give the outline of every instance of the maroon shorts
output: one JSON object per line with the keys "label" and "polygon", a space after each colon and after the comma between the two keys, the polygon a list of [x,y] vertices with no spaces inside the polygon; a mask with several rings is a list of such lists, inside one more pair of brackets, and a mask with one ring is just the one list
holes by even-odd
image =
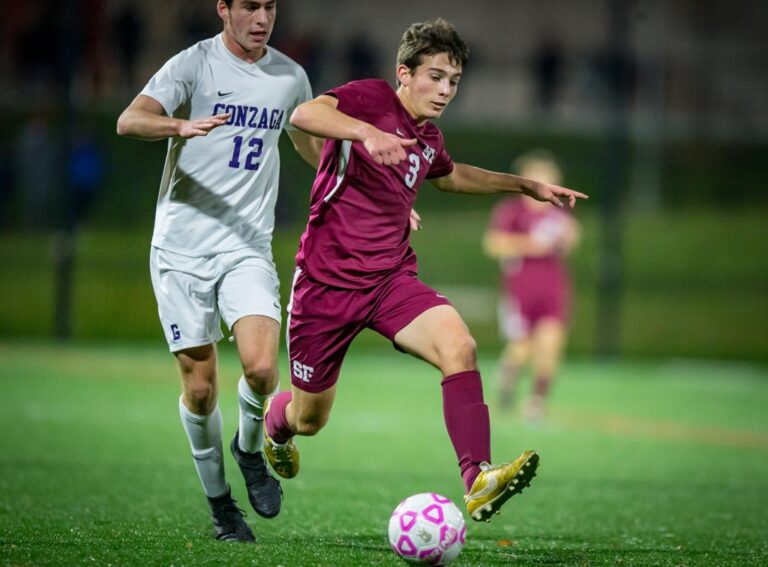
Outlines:
{"label": "maroon shorts", "polygon": [[302,390],[315,393],[324,391],[336,384],[347,349],[355,337],[367,327],[393,341],[397,333],[422,313],[435,306],[450,304],[448,300],[418,280],[415,274],[406,272],[397,273],[375,287],[363,289],[346,289],[329,286],[310,279],[302,270],[296,269],[288,312],[288,349],[292,384]]}
{"label": "maroon shorts", "polygon": [[526,268],[507,280],[506,293],[500,305],[499,317],[500,327],[504,338],[508,340],[519,340],[527,337],[538,322],[544,319],[555,319],[567,325],[570,317],[570,285],[568,276],[564,269],[558,269],[551,266],[543,265]]}

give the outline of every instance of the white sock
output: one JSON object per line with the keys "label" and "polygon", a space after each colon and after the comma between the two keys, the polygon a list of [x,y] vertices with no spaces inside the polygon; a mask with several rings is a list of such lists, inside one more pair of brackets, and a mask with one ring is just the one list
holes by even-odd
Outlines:
{"label": "white sock", "polygon": [[239,424],[238,444],[241,451],[252,453],[263,450],[263,406],[266,399],[276,394],[279,390],[279,385],[271,394],[263,395],[254,393],[245,378],[241,376],[238,386]]}
{"label": "white sock", "polygon": [[222,418],[218,403],[213,411],[208,415],[198,415],[191,412],[184,404],[180,396],[179,403],[180,416],[182,424],[190,443],[194,463],[205,493],[209,497],[218,497],[224,495],[229,490],[224,471],[221,433],[222,429]]}

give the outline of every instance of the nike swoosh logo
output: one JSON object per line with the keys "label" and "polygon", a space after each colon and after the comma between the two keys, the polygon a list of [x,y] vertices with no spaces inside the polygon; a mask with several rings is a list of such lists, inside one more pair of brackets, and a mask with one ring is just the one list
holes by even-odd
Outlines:
{"label": "nike swoosh logo", "polygon": [[220,90],[218,90],[218,96],[223,97],[233,94],[234,91],[224,92],[223,92]]}
{"label": "nike swoosh logo", "polygon": [[476,493],[471,496],[471,498],[467,499],[466,502],[487,496],[497,490],[498,486],[498,481],[495,476],[489,476],[488,482],[485,487]]}
{"label": "nike swoosh logo", "polygon": [[398,136],[404,137],[405,135],[401,132],[399,128],[396,128],[396,132]]}

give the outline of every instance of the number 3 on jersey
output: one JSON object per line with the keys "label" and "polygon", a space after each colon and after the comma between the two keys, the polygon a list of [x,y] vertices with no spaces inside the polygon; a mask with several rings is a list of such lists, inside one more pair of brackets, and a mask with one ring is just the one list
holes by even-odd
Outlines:
{"label": "number 3 on jersey", "polygon": [[418,175],[420,169],[421,163],[419,156],[415,153],[411,153],[408,158],[411,165],[407,174],[406,174],[404,179],[406,184],[409,188],[413,188],[413,187],[416,182]]}
{"label": "number 3 on jersey", "polygon": [[[255,137],[248,140],[248,147],[253,148],[245,155],[244,167],[245,169],[254,171],[258,170],[260,163],[256,160],[262,155],[263,145],[263,139]],[[243,136],[235,136],[233,139],[234,147],[232,157],[228,165],[232,168],[240,168],[241,165],[240,158],[241,151],[244,139]]]}

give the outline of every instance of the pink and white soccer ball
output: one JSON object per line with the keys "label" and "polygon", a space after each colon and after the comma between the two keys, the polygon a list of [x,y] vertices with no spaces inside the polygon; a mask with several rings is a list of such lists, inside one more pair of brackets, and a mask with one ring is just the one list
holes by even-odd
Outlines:
{"label": "pink and white soccer ball", "polygon": [[421,493],[409,497],[402,501],[392,513],[388,526],[389,543],[395,553],[410,563],[437,565],[446,565],[458,557],[466,541],[466,527],[462,513],[450,499],[435,493]]}

